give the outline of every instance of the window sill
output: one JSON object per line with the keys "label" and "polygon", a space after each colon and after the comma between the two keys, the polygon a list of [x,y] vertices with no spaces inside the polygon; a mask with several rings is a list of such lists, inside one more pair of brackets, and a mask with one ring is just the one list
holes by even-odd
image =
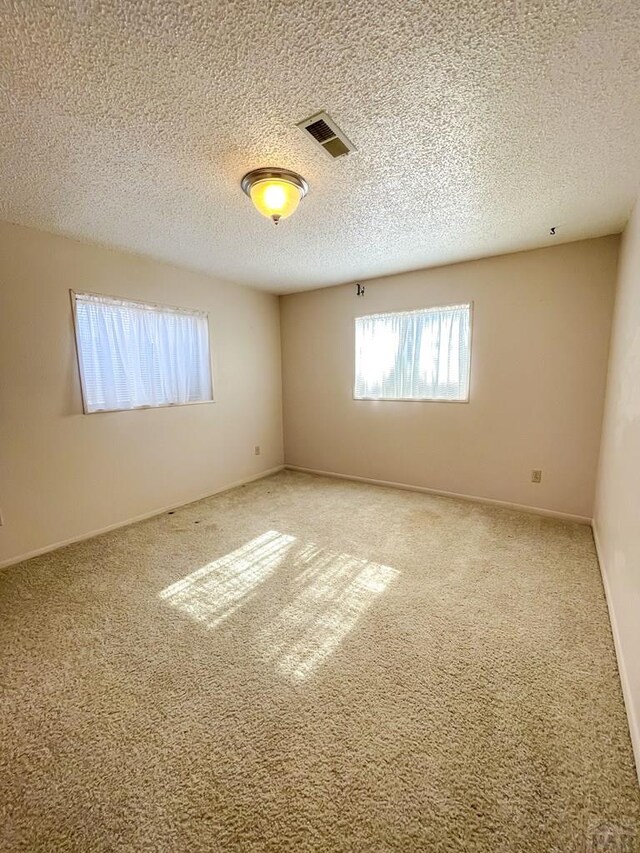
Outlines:
{"label": "window sill", "polygon": [[213,400],[192,401],[181,403],[172,403],[153,405],[138,406],[125,408],[105,409],[96,409],[92,411],[83,410],[82,414],[87,415],[104,414],[108,413],[140,411],[169,408],[180,408],[190,406],[205,405],[217,402]]}
{"label": "window sill", "polygon": [[429,403],[442,403],[465,404],[470,403],[470,398],[461,399],[435,398],[397,398],[375,397],[357,397],[354,395],[352,399],[357,402],[406,402]]}

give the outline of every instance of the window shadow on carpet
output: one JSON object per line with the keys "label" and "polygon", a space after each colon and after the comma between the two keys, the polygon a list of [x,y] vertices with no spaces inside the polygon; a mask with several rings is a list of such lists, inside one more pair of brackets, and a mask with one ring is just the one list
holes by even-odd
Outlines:
{"label": "window shadow on carpet", "polygon": [[286,599],[277,614],[265,624],[258,624],[256,642],[262,656],[273,663],[278,672],[295,683],[303,682],[335,651],[365,612],[388,587],[400,572],[392,568],[346,554],[334,552],[310,543],[301,543],[295,537],[271,530],[226,555],[200,568],[160,592],[159,598],[210,628],[216,628],[246,604],[277,568],[286,563],[288,582],[278,590],[278,599]]}

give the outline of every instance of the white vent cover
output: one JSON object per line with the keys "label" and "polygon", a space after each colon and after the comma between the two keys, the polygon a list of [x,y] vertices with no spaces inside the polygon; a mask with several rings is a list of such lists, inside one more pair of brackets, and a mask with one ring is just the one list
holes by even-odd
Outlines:
{"label": "white vent cover", "polygon": [[346,155],[355,150],[355,147],[329,116],[324,112],[320,112],[300,122],[297,126],[306,134],[307,134],[333,158],[338,158]]}

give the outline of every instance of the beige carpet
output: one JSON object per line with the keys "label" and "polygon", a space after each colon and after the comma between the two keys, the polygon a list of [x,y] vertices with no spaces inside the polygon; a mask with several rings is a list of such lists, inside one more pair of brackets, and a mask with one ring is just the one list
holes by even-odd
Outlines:
{"label": "beige carpet", "polygon": [[0,726],[0,846],[5,851],[477,851],[519,853],[640,849],[640,801],[607,614],[590,530],[586,527],[425,495],[284,472],[264,480],[0,572],[0,664],[2,699]]}

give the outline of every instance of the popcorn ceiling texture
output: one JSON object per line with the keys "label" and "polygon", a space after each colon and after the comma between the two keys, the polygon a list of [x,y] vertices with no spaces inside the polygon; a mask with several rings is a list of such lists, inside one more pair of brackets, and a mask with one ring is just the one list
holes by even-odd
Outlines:
{"label": "popcorn ceiling texture", "polygon": [[[636,851],[640,842],[640,799],[604,596],[589,527],[416,493],[284,472],[256,483],[0,571],[0,683],[3,687],[0,721],[0,849],[10,851],[220,851],[504,853],[588,853],[595,850]],[[632,842],[624,846],[596,845],[597,829]]]}
{"label": "popcorn ceiling texture", "polygon": [[[281,293],[545,244],[550,226],[559,226],[557,242],[619,232],[627,220],[640,179],[640,5],[636,0],[536,0],[508,3],[486,0],[390,3],[386,0],[176,2],[172,0],[43,2],[0,2],[0,218],[132,250]],[[238,185],[244,172],[268,164],[299,170],[310,182],[311,191],[293,218],[275,228],[254,211]],[[332,161],[293,125],[319,109],[326,109],[359,148],[344,160]]]}

